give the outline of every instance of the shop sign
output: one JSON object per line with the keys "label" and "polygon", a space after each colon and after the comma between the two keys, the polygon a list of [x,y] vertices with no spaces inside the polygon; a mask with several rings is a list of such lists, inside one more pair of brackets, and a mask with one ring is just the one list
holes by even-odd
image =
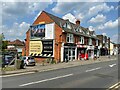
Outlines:
{"label": "shop sign", "polygon": [[40,55],[45,56],[49,55],[52,56],[53,54],[53,40],[49,40],[51,41],[48,40],[46,41],[30,41],[30,45],[29,52],[30,50],[30,55],[35,56],[40,56],[38,55],[42,56]]}
{"label": "shop sign", "polygon": [[89,49],[93,50],[94,48],[94,46],[88,46],[87,49]]}
{"label": "shop sign", "polygon": [[42,54],[49,54],[53,55],[53,41],[42,41],[43,45],[43,49]]}
{"label": "shop sign", "polygon": [[41,54],[43,49],[42,46],[42,42],[40,41],[30,41],[30,45],[29,50],[30,54]]}

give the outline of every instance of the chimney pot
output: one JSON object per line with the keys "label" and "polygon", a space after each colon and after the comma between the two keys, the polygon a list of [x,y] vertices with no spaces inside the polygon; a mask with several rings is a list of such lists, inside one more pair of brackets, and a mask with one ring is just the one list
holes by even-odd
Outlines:
{"label": "chimney pot", "polygon": [[76,25],[80,25],[80,20],[78,18],[76,21]]}

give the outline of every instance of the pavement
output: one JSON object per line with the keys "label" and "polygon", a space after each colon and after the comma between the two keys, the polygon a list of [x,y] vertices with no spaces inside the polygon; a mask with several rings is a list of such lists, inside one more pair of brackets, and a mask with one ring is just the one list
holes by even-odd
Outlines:
{"label": "pavement", "polygon": [[78,60],[70,61],[66,63],[65,62],[61,63],[53,64],[45,64],[44,67],[41,63],[37,63],[37,65],[35,66],[30,67],[26,67],[26,69],[22,69],[11,71],[2,71],[1,70],[0,75],[4,75],[17,74],[21,73],[36,72],[41,72],[53,70],[66,68],[78,66],[81,66],[89,64],[97,63],[101,62],[105,62],[113,60],[116,60],[117,58],[117,56],[112,56],[109,58],[106,56],[99,56],[101,57],[96,60],[91,60],[93,59],[87,60]]}

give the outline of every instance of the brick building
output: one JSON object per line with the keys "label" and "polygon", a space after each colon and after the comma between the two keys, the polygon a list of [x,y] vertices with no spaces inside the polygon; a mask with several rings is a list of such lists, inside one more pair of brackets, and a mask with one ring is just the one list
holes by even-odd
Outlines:
{"label": "brick building", "polygon": [[93,58],[95,53],[96,54],[99,55],[99,40],[96,35],[94,31],[89,31],[89,29],[87,28],[82,27],[79,20],[76,21],[76,24],[74,24],[68,20],[65,20],[51,14],[44,11],[42,11],[42,12],[30,27],[28,31],[26,33],[26,37],[25,42],[26,40],[25,50],[26,56],[30,56],[29,55],[33,56],[39,61],[44,60],[47,58],[52,57],[58,62],[64,62],[66,59],[70,61],[71,60],[76,60],[79,58],[79,54],[84,54],[82,58],[86,59],[85,58],[85,53],[87,53],[89,57],[89,58]]}
{"label": "brick building", "polygon": [[110,37],[108,37],[104,35],[97,35],[97,36],[100,40],[100,54],[101,56],[110,55]]}

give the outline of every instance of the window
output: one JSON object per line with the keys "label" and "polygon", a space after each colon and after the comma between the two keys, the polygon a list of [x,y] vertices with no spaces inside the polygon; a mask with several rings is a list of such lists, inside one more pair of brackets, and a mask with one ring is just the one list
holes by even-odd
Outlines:
{"label": "window", "polygon": [[71,29],[71,27],[69,23],[66,23],[62,26],[69,29]]}
{"label": "window", "polygon": [[80,44],[84,44],[84,37],[81,36],[80,39]]}
{"label": "window", "polygon": [[72,43],[74,42],[74,39],[73,34],[67,34],[67,42]]}
{"label": "window", "polygon": [[89,41],[89,45],[92,45],[92,39],[90,37]]}
{"label": "window", "polygon": [[98,46],[98,40],[96,40],[96,46]]}
{"label": "window", "polygon": [[76,27],[75,32],[79,32],[79,28],[77,28]]}

